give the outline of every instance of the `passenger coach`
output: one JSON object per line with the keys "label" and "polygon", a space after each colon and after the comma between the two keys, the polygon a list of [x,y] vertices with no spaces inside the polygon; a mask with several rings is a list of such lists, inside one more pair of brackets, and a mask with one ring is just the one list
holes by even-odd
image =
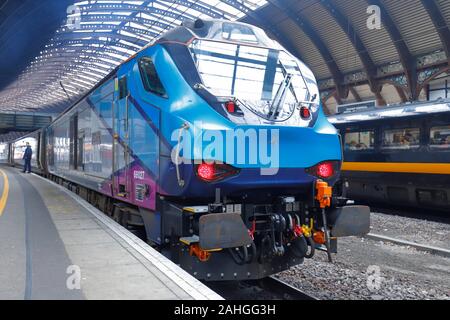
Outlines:
{"label": "passenger coach", "polygon": [[342,169],[342,180],[347,182],[347,196],[353,199],[368,202],[387,203],[425,208],[437,208],[450,211],[450,101],[439,101],[435,102],[419,103],[382,109],[376,109],[362,112],[336,115],[328,119],[336,126],[342,137],[344,156],[344,161]]}

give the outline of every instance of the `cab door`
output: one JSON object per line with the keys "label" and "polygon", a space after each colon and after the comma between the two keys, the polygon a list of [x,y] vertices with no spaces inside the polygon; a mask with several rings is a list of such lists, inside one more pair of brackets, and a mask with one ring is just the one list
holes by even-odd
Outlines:
{"label": "cab door", "polygon": [[116,77],[113,110],[114,117],[113,126],[113,138],[114,136],[113,151],[114,155],[113,160],[113,191],[115,196],[126,199],[130,198],[131,187],[129,183],[130,179],[130,163],[129,140],[129,110],[128,103],[129,93],[127,79],[126,75]]}

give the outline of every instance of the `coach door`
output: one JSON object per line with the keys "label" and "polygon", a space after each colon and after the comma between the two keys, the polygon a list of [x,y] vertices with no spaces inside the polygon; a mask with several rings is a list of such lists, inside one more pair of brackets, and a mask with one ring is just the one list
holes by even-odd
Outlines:
{"label": "coach door", "polygon": [[114,194],[119,197],[126,198],[130,198],[129,174],[130,156],[128,148],[129,144],[129,135],[128,100],[129,94],[126,76],[120,76],[116,81],[114,99],[114,139],[113,148],[114,157],[113,166],[114,170],[113,181],[113,186]]}

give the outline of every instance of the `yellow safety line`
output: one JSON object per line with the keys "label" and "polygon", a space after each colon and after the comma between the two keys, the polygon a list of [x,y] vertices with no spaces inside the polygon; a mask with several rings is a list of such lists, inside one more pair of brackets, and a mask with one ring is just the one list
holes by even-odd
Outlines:
{"label": "yellow safety line", "polygon": [[409,163],[369,162],[344,162],[342,166],[342,171],[355,171],[378,172],[401,173],[411,173],[434,174],[441,174],[446,175],[450,174],[450,163]]}
{"label": "yellow safety line", "polygon": [[3,175],[4,183],[3,191],[2,195],[0,199],[0,216],[2,216],[2,215],[8,199],[9,189],[9,183],[8,178],[4,171],[0,169],[0,173]]}

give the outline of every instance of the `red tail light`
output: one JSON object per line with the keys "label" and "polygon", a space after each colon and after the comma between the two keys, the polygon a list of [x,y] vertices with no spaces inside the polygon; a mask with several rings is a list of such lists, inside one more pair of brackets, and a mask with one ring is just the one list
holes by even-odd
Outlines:
{"label": "red tail light", "polygon": [[225,103],[225,106],[228,112],[231,113],[235,113],[236,111],[236,105],[234,101],[229,101]]}
{"label": "red tail light", "polygon": [[325,179],[329,179],[333,177],[339,172],[340,168],[340,161],[326,161],[318,164],[305,170],[308,173],[319,178]]}
{"label": "red tail light", "polygon": [[334,175],[334,171],[333,164],[329,162],[325,162],[318,165],[317,168],[316,173],[317,171],[317,176],[324,178],[329,178],[333,176]]}
{"label": "red tail light", "polygon": [[234,116],[243,116],[244,114],[239,105],[236,101],[232,100],[225,102],[223,105],[226,111],[230,114]]}
{"label": "red tail light", "polygon": [[215,182],[223,179],[227,177],[235,175],[239,173],[239,170],[231,166],[226,164],[208,163],[203,163],[196,166],[196,173],[199,178],[204,181],[209,182]]}
{"label": "red tail light", "polygon": [[213,164],[212,164],[203,163],[199,165],[197,169],[197,173],[200,178],[204,180],[210,181],[214,179],[215,173],[215,168]]}
{"label": "red tail light", "polygon": [[301,118],[304,119],[309,119],[311,115],[309,108],[305,107],[301,107],[300,112]]}

